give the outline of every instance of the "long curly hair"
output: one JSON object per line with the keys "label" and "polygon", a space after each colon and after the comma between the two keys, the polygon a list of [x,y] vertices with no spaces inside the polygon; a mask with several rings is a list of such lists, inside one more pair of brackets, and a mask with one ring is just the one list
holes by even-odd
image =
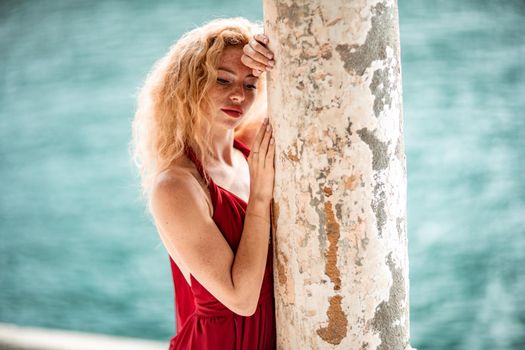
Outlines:
{"label": "long curly hair", "polygon": [[[130,145],[131,156],[140,173],[142,194],[148,201],[156,175],[169,167],[172,162],[182,156],[186,145],[190,144],[194,146],[204,167],[212,151],[211,142],[211,128],[210,101],[208,95],[209,88],[216,83],[217,75],[216,70],[222,51],[229,46],[245,46],[254,34],[262,31],[261,26],[239,17],[240,18],[216,19],[186,33],[170,48],[166,55],[155,63],[138,95],[136,112],[132,124],[132,139]],[[258,86],[263,83],[259,78]]]}

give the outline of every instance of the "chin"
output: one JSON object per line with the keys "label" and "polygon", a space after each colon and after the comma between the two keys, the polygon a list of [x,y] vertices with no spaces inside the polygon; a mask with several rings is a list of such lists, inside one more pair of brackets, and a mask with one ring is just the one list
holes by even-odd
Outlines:
{"label": "chin", "polygon": [[253,115],[249,117],[242,123],[237,127],[235,129],[235,138],[242,142],[246,145],[252,145],[264,119],[262,114],[260,115]]}
{"label": "chin", "polygon": [[242,124],[245,118],[244,117],[246,116],[243,115],[237,118],[230,117],[226,117],[222,116],[219,122],[219,118],[216,119],[216,124],[220,127],[224,129],[228,129],[228,130],[237,128],[238,126]]}

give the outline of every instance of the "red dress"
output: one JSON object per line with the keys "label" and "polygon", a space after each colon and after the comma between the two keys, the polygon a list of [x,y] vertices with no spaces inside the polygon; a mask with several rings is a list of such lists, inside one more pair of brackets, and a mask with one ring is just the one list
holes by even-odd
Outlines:
{"label": "red dress", "polygon": [[[276,349],[275,310],[273,292],[273,249],[270,241],[267,262],[258,305],[255,313],[249,317],[240,316],[227,308],[190,275],[191,288],[174,261],[170,258],[175,294],[176,324],[177,328],[176,335],[170,341],[170,350],[203,349],[243,350]],[[241,237],[247,203],[239,197],[217,185],[210,179],[208,187],[214,208],[213,219],[235,254],[237,250]],[[191,148],[187,148],[186,153],[203,177],[205,171]],[[250,152],[245,145],[234,139],[234,147],[239,149],[247,158]]]}

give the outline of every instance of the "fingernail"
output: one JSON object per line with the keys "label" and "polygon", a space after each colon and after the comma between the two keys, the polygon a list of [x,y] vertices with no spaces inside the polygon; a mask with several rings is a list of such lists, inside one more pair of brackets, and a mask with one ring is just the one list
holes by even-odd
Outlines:
{"label": "fingernail", "polygon": [[266,71],[270,71],[273,67],[267,66],[265,68]]}
{"label": "fingernail", "polygon": [[275,63],[273,60],[269,60],[271,61],[268,61],[268,65],[272,67],[273,67]]}
{"label": "fingernail", "polygon": [[271,144],[275,143],[274,142],[274,138],[272,137],[270,141]]}
{"label": "fingernail", "polygon": [[271,128],[269,124],[268,126],[267,124],[266,131],[269,132]]}
{"label": "fingernail", "polygon": [[273,57],[273,55],[272,54],[268,54],[267,57],[268,59],[272,59]]}

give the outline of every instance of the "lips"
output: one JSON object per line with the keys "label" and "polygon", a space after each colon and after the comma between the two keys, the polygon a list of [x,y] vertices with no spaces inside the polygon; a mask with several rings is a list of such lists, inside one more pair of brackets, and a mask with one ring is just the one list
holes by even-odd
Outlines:
{"label": "lips", "polygon": [[232,107],[227,107],[221,108],[222,111],[227,114],[235,118],[236,118],[240,117],[243,113],[243,112],[242,108],[230,106]]}

